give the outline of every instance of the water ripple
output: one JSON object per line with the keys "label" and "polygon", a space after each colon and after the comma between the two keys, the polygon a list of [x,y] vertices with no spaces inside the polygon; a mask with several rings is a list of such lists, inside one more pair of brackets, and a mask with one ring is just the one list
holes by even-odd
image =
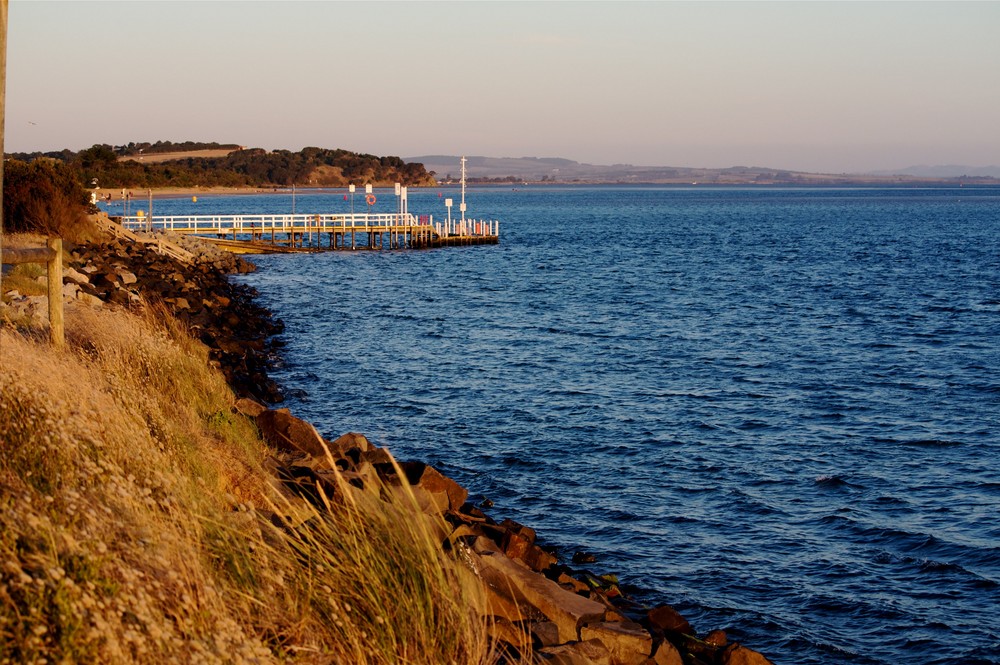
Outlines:
{"label": "water ripple", "polygon": [[[257,257],[261,270],[244,278],[286,324],[286,356],[276,375],[293,397],[288,404],[328,435],[357,430],[402,457],[424,459],[495,502],[494,514],[523,521],[563,552],[587,549],[626,583],[677,606],[701,631],[717,627],[781,662],[802,664],[997,663],[1000,566],[1000,476],[992,462],[1000,452],[1000,299],[1000,189],[924,190],[583,188],[479,189],[469,195],[481,214],[504,220],[502,245],[409,253],[346,253]],[[413,210],[440,205],[434,191],[410,192]],[[267,205],[266,197],[239,197],[232,206]],[[335,208],[340,197],[302,199]]]}

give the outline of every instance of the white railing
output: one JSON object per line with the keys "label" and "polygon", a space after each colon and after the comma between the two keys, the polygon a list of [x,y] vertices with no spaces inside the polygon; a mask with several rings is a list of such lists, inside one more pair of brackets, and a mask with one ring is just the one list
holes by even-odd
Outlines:
{"label": "white railing", "polygon": [[195,215],[153,216],[149,218],[142,216],[130,216],[120,218],[122,225],[131,230],[163,229],[181,233],[210,234],[253,234],[273,231],[277,233],[314,232],[393,230],[401,228],[422,227],[431,226],[439,235],[482,236],[499,235],[499,222],[494,220],[453,219],[435,223],[433,217],[394,213],[380,214],[356,213],[352,214],[265,214],[243,215]]}

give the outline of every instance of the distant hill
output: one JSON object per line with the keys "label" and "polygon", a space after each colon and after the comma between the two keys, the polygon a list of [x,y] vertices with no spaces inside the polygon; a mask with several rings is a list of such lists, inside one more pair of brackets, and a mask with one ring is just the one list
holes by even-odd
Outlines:
{"label": "distant hill", "polygon": [[1000,178],[1000,166],[992,166],[978,167],[959,165],[938,165],[932,166],[918,165],[894,170],[875,171],[871,173],[878,175],[905,175],[926,178],[953,178],[965,176],[972,177],[979,177]]}
{"label": "distant hill", "polygon": [[[973,179],[979,184],[1000,184],[1000,168],[988,174],[966,167],[955,167],[960,172],[922,175],[918,173],[836,174],[820,174],[754,166],[738,166],[716,169],[662,166],[636,166],[627,164],[593,165],[562,158],[546,157],[502,157],[468,156],[466,165],[467,179],[472,182],[589,183],[714,184],[797,184],[801,185],[872,184],[918,184],[930,182],[945,182],[956,184]],[[458,181],[461,171],[460,156],[447,155],[424,155],[402,158],[409,163],[419,163],[442,184]]]}

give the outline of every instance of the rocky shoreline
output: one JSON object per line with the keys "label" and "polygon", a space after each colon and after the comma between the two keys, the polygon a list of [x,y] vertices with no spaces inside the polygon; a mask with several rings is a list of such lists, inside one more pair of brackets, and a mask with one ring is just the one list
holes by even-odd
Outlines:
{"label": "rocky shoreline", "polygon": [[[283,400],[280,388],[266,373],[279,352],[283,324],[255,302],[256,291],[230,282],[228,275],[255,270],[252,264],[191,237],[137,236],[101,219],[109,238],[102,242],[74,247],[64,271],[64,299],[76,306],[164,307],[208,347],[210,362],[218,366],[237,395],[233,411],[253,420],[273,451],[273,473],[293,495],[318,505],[356,491],[390,499],[404,490],[401,473],[413,489],[416,505],[446,549],[450,549],[483,580],[487,592],[490,629],[501,646],[501,661],[572,664],[759,665],[770,663],[762,654],[728,641],[722,630],[699,633],[670,605],[642,606],[623,593],[613,575],[600,575],[559,562],[553,551],[540,544],[533,529],[509,520],[497,521],[468,500],[467,490],[421,461],[396,464],[387,451],[372,445],[362,434],[348,433],[332,441],[324,439],[313,426],[285,410],[267,407]],[[37,301],[14,298],[23,315],[38,316]],[[572,562],[577,566],[593,561],[581,553]],[[294,522],[290,516],[281,516],[283,529]]]}

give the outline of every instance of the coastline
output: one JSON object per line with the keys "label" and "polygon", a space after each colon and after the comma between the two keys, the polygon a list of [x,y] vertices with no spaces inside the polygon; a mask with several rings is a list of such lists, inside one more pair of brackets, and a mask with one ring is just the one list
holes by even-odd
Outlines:
{"label": "coastline", "polygon": [[253,195],[286,193],[289,189],[245,187],[175,187],[153,188],[102,188],[90,191],[96,191],[99,200],[103,199],[110,194],[112,202],[121,200],[123,191],[131,195],[132,201],[139,202],[146,200],[151,193],[153,199],[184,198],[194,196],[226,196]]}
{"label": "coastline", "polygon": [[[490,634],[508,658],[499,662],[538,662],[539,657],[583,665],[614,662],[624,665],[765,665],[771,661],[751,649],[728,641],[723,630],[698,631],[669,604],[640,605],[622,591],[614,574],[598,574],[560,562],[529,527],[506,519],[499,521],[468,501],[469,491],[422,461],[396,463],[385,449],[372,446],[362,434],[348,432],[331,441],[322,437],[313,425],[284,410],[265,406],[280,401],[278,387],[267,377],[282,324],[257,303],[253,289],[236,289],[228,275],[255,267],[197,240],[158,234],[149,238],[120,230],[105,219],[100,225],[116,237],[74,248],[64,276],[64,297],[96,310],[129,309],[141,302],[155,303],[208,348],[209,364],[219,369],[237,398],[232,408],[234,417],[246,417],[270,446],[272,481],[321,509],[329,497],[350,500],[354,494],[382,502],[402,491],[411,497],[418,522],[425,520],[444,551],[453,551],[483,583],[489,611],[482,617]],[[572,558],[575,566],[594,562],[582,552]],[[260,519],[274,519],[260,510]],[[226,418],[216,413],[214,423]]]}
{"label": "coastline", "polygon": [[[790,181],[760,181],[736,179],[711,180],[694,182],[682,179],[647,181],[617,181],[577,179],[573,180],[540,182],[532,181],[513,183],[493,180],[483,181],[472,179],[468,182],[469,186],[493,188],[516,188],[584,187],[593,186],[624,187],[713,188],[742,187],[766,189],[772,187],[805,188],[883,188],[904,189],[937,188],[958,189],[997,186],[1000,179],[983,179],[969,180],[953,179],[847,178],[840,176],[827,176]],[[124,188],[125,193],[131,193],[131,202],[140,203],[151,197],[155,200],[200,197],[267,195],[287,195],[293,191],[292,187],[190,187]],[[316,192],[339,192],[347,188],[341,186],[295,187],[296,192],[303,195]],[[95,189],[99,201],[110,194],[112,203],[121,201],[123,188],[102,188]],[[438,184],[432,187],[443,190],[457,189],[460,185],[450,182]],[[392,188],[392,184],[375,184],[376,189]],[[428,190],[431,186],[419,186]]]}

